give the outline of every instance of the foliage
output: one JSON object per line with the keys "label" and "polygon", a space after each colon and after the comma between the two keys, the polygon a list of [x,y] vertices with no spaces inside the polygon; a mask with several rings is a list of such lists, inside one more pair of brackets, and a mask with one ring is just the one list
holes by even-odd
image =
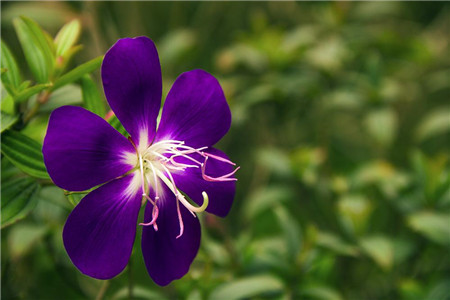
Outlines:
{"label": "foliage", "polygon": [[[127,299],[131,289],[134,299],[416,299],[445,300],[450,293],[449,262],[450,229],[450,118],[448,97],[450,89],[449,5],[444,3],[364,2],[283,3],[231,2],[7,2],[2,4],[1,78],[2,82],[1,137],[2,296],[6,299]],[[62,105],[81,105],[104,118],[108,110],[99,82],[99,68],[104,53],[119,37],[146,35],[156,41],[163,65],[164,92],[168,91],[176,76],[187,69],[202,68],[219,77],[233,114],[232,128],[220,145],[241,167],[234,206],[227,219],[201,215],[203,230],[201,249],[187,276],[164,288],[157,287],[148,276],[136,242],[129,268],[116,278],[104,282],[84,276],[72,265],[63,247],[61,234],[66,217],[84,194],[65,192],[54,186],[46,173],[40,153],[50,111]],[[126,135],[114,116],[107,121]]]}

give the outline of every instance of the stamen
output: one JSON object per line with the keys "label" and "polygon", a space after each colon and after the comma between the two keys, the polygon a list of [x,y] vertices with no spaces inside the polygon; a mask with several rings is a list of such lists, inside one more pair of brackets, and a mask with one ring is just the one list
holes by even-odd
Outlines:
{"label": "stamen", "polygon": [[207,181],[214,182],[236,181],[237,181],[237,178],[231,178],[229,177],[233,175],[241,168],[239,167],[238,167],[231,172],[227,174],[223,175],[219,177],[214,177],[207,175],[206,174],[206,165],[208,158],[208,156],[206,156],[205,161],[202,165],[201,167],[202,173],[202,178]]}
{"label": "stamen", "polygon": [[177,202],[176,200],[177,213],[179,221],[180,231],[179,235],[175,238],[177,239],[182,236],[182,235],[184,231],[184,226],[182,218],[180,209],[179,204],[178,200]]}

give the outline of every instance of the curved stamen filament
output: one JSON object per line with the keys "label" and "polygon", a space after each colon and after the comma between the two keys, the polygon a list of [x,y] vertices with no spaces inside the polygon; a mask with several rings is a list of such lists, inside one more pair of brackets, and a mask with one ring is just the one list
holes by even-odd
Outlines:
{"label": "curved stamen filament", "polygon": [[[224,182],[237,180],[233,176],[240,167],[236,168],[227,174],[215,177],[206,174],[206,168],[207,162],[210,158],[233,166],[237,165],[228,159],[217,155],[204,152],[208,147],[203,147],[195,148],[185,145],[184,141],[170,140],[163,140],[152,144],[144,150],[136,149],[138,153],[141,182],[142,196],[153,205],[152,218],[150,222],[146,223],[140,223],[140,225],[147,226],[152,225],[158,231],[156,222],[159,214],[159,209],[157,204],[160,197],[159,184],[165,184],[175,197],[177,213],[180,229],[179,235],[175,238],[181,237],[184,231],[184,225],[182,215],[180,208],[180,203],[196,218],[195,212],[204,212],[209,203],[209,199],[208,195],[204,190],[202,193],[203,203],[198,207],[190,203],[182,193],[178,189],[171,172],[175,172],[179,174],[189,168],[200,168],[201,175],[203,180],[211,182]],[[149,191],[152,187],[155,194],[153,201],[146,192],[146,184]],[[175,160],[179,157],[184,158],[183,163]]]}
{"label": "curved stamen filament", "polygon": [[206,175],[206,165],[209,156],[206,156],[205,160],[201,167],[202,173],[202,178],[207,181],[215,182],[228,181],[237,181],[237,178],[229,177],[235,174],[240,168],[241,167],[238,167],[231,172],[227,174],[223,175],[219,177],[212,177],[208,175]]}

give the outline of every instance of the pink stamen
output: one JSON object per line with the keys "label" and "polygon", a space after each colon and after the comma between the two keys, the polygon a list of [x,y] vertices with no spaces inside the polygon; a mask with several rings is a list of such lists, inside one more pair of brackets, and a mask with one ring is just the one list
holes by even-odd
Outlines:
{"label": "pink stamen", "polygon": [[225,158],[215,155],[208,153],[204,153],[203,152],[204,156],[213,158],[220,161],[230,164],[234,166],[236,165],[236,164],[229,160]]}
{"label": "pink stamen", "polygon": [[184,231],[184,226],[181,214],[179,203],[179,201],[176,201],[177,213],[179,221],[180,231],[179,235],[175,238],[177,239],[182,236],[182,235]]}
{"label": "pink stamen", "polygon": [[[214,177],[207,175],[206,174],[206,165],[208,158],[206,155],[205,160],[201,167],[202,173],[202,178],[207,181],[214,182],[236,181],[237,181],[237,178],[231,178],[229,177],[233,175],[241,168],[239,167],[238,167],[231,172],[227,174],[218,177]],[[216,157],[210,156],[214,158]]]}

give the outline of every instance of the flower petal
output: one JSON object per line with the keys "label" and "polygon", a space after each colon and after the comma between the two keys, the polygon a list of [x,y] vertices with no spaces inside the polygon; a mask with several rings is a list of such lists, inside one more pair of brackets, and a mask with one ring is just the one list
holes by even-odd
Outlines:
{"label": "flower petal", "polygon": [[53,111],[50,117],[47,133],[43,145],[43,154],[48,173],[56,185],[66,190],[77,191],[86,190],[124,174],[135,166],[126,161],[126,153],[136,153],[131,143],[100,117],[80,107],[64,106]]}
{"label": "flower petal", "polygon": [[[235,191],[235,181],[215,182],[207,181],[202,178],[202,174],[200,168],[187,168],[184,172],[173,173],[172,175],[178,188],[185,193],[195,202],[200,206],[203,202],[202,192],[205,191],[209,197],[209,203],[206,209],[206,211],[221,217],[225,217],[230,210],[233,202]],[[223,175],[228,174],[233,171],[234,167],[227,163],[215,159],[209,158],[206,167],[206,174],[213,177],[219,177]],[[214,148],[209,148],[203,152],[212,154],[229,160],[226,154],[221,151]],[[192,164],[190,161],[184,158],[177,158],[176,161],[181,163]],[[192,157],[202,162],[200,155],[194,154]]]}
{"label": "flower petal", "polygon": [[120,39],[109,49],[104,58],[101,71],[103,84],[106,97],[110,106],[127,131],[133,138],[137,145],[143,134],[147,135],[145,140],[147,143],[151,142],[154,136],[156,127],[156,119],[159,113],[161,102],[162,86],[161,69],[157,50],[152,40],[146,37]]}
{"label": "flower petal", "polygon": [[[177,213],[176,200],[172,192],[164,185],[164,193],[160,195],[159,215],[156,222],[158,227],[158,231],[154,230],[153,226],[144,226],[142,234],[142,249],[143,255],[148,272],[151,277],[158,285],[165,286],[175,279],[179,279],[187,273],[191,264],[199,249],[201,233],[199,220],[191,215],[184,206],[180,204],[180,208],[184,227],[183,235],[176,239],[180,232],[180,228]],[[148,204],[145,211],[145,222],[151,221],[152,204]]]}
{"label": "flower petal", "polygon": [[112,181],[86,195],[70,214],[64,227],[63,238],[66,251],[74,264],[83,274],[99,279],[109,279],[120,273],[127,264],[132,250],[136,232],[136,224],[141,204],[142,195],[133,188],[134,174]]}
{"label": "flower petal", "polygon": [[231,114],[222,89],[218,81],[210,74],[202,70],[194,70],[182,74],[177,78],[170,91],[165,102],[159,127],[157,132],[156,141],[175,139],[174,140],[185,141],[188,146],[195,147],[212,146],[220,140],[229,129],[231,122]]}

